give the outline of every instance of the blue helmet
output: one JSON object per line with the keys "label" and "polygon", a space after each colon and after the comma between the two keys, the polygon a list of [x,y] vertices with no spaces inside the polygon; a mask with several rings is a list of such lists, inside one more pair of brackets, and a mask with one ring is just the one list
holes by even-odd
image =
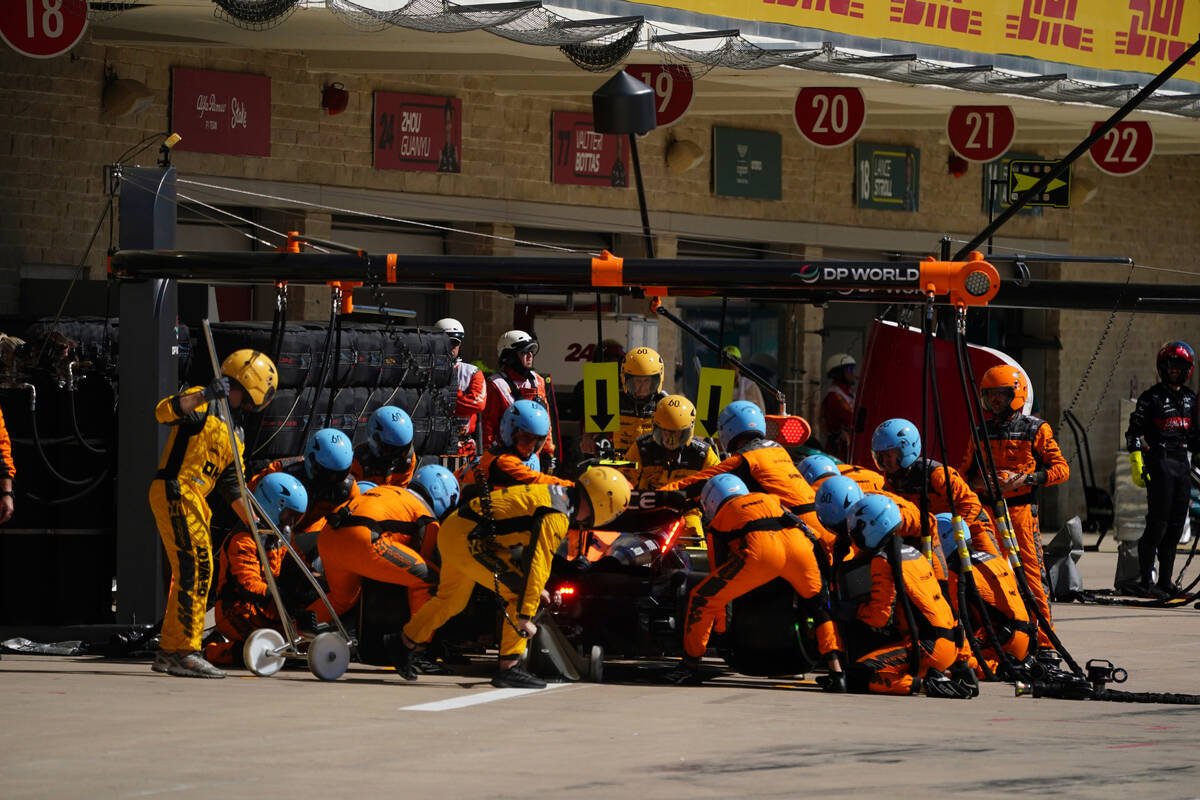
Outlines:
{"label": "blue helmet", "polygon": [[308,502],[308,494],[303,484],[292,475],[281,472],[272,472],[263,477],[254,491],[254,496],[265,514],[276,527],[280,527],[280,516],[284,510],[291,510],[301,514],[306,510]]}
{"label": "blue helmet", "polygon": [[921,450],[921,436],[915,425],[907,420],[900,418],[893,418],[883,422],[874,431],[871,442],[871,448],[876,464],[881,470],[885,471],[877,456],[881,451],[898,450],[899,467],[907,469],[919,458]]}
{"label": "blue helmet", "polygon": [[879,549],[889,535],[895,531],[902,523],[901,513],[894,501],[884,495],[876,494],[868,494],[853,504],[847,511],[847,527],[852,537],[858,545],[872,552]]}
{"label": "blue helmet", "polygon": [[834,530],[846,520],[847,510],[864,496],[862,489],[853,479],[840,475],[835,475],[824,480],[816,490],[815,511],[821,525],[830,530]]}
{"label": "blue helmet", "polygon": [[358,480],[356,484],[360,492],[364,494],[372,489],[377,488],[378,484],[370,481],[362,480]]}
{"label": "blue helmet", "polygon": [[718,434],[722,447],[728,451],[732,442],[739,436],[748,432],[756,432],[761,436],[766,436],[766,421],[762,410],[753,402],[742,400],[730,402],[721,410],[718,419]]}
{"label": "blue helmet", "polygon": [[809,484],[815,484],[822,476],[836,476],[840,474],[836,462],[826,454],[820,453],[814,453],[801,461],[798,466],[801,474]]}
{"label": "blue helmet", "polygon": [[316,431],[309,440],[304,456],[306,473],[310,479],[331,481],[343,479],[348,472],[354,459],[353,449],[349,437],[340,430],[328,428]]}
{"label": "blue helmet", "polygon": [[[505,410],[500,421],[500,440],[506,447],[513,447],[517,431],[524,432],[544,440],[550,433],[550,419],[545,407],[532,400],[518,400]],[[541,448],[540,442],[533,452],[538,452]]]}
{"label": "blue helmet", "polygon": [[396,406],[386,405],[374,410],[367,426],[367,437],[368,445],[374,455],[379,455],[386,450],[400,450],[410,447],[413,441],[414,429],[413,423],[408,413]]}
{"label": "blue helmet", "polygon": [[409,488],[416,492],[427,502],[437,518],[442,519],[446,514],[457,506],[460,496],[460,485],[452,472],[443,466],[435,464],[427,464],[417,469],[410,482]]}
{"label": "blue helmet", "polygon": [[957,551],[957,545],[954,528],[952,515],[948,512],[943,512],[935,515],[937,526],[937,534],[940,540],[941,546],[944,554],[948,557]]}
{"label": "blue helmet", "polygon": [[733,497],[746,495],[750,493],[745,483],[738,477],[730,473],[720,473],[708,479],[700,497],[705,516],[711,520],[715,516],[724,502]]}

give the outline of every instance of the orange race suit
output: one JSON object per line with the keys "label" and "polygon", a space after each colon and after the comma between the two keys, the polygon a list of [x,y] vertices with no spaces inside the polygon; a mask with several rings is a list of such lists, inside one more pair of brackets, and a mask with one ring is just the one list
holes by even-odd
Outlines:
{"label": "orange race suit", "polygon": [[309,477],[305,468],[303,455],[273,461],[249,481],[250,489],[255,488],[261,479],[272,472],[284,472],[294,477],[304,485],[308,494],[308,504],[305,513],[292,529],[297,533],[317,530],[324,526],[326,516],[344,503],[361,495],[353,474],[349,474],[341,481],[330,484],[318,484]]}
{"label": "orange race suit", "polygon": [[[268,587],[255,540],[242,522],[227,538],[219,553],[214,611],[216,628],[228,641],[224,642],[210,642],[205,649],[206,660],[218,665],[232,665],[238,662],[235,653],[255,630],[265,628],[283,631],[278,612]],[[273,533],[263,534],[272,575],[278,579],[287,549]]]}
{"label": "orange race suit", "polygon": [[[1048,596],[1048,578],[1045,568],[1038,513],[1040,487],[1064,483],[1069,478],[1069,467],[1062,455],[1048,423],[1039,418],[1013,411],[1003,419],[996,419],[988,414],[980,439],[986,433],[988,445],[997,469],[1031,476],[1026,483],[1010,488],[1004,492],[1025,578],[1039,611],[1052,626],[1052,619]],[[979,460],[975,456],[973,438],[963,462],[963,473],[981,483]],[[1038,646],[1048,648],[1053,647],[1047,632],[1039,625]],[[998,498],[986,497],[989,503],[995,503]]]}
{"label": "orange race suit", "polygon": [[0,480],[7,478],[11,480],[15,477],[16,472],[12,454],[12,449],[11,440],[5,425],[2,411],[0,411]]}
{"label": "orange race suit", "polygon": [[215,487],[231,503],[241,498],[233,459],[241,459],[244,446],[240,429],[237,433],[237,450],[232,450],[228,430],[209,403],[201,402],[190,414],[183,414],[179,402],[181,395],[205,391],[203,387],[192,387],[180,395],[170,395],[158,403],[155,413],[157,421],[172,427],[149,492],[149,500],[171,569],[172,577],[161,633],[160,648],[165,651],[199,652],[213,567],[210,526],[211,510],[205,499]]}
{"label": "orange race suit", "polygon": [[379,485],[408,486],[417,466],[417,459],[411,445],[403,454],[396,456],[376,456],[370,451],[369,443],[363,442],[354,448],[354,459],[349,470],[355,481],[367,481]]}
{"label": "orange race suit", "polygon": [[482,474],[490,491],[504,487],[525,484],[544,484],[568,487],[573,486],[573,482],[533,469],[515,453],[498,444],[485,452],[476,463],[467,465],[457,473],[462,487],[462,497],[460,503],[478,496],[481,490],[479,479]]}
{"label": "orange race suit", "polygon": [[764,438],[757,438],[749,442],[728,458],[693,475],[673,481],[662,487],[662,491],[683,490],[691,497],[698,497],[707,479],[723,472],[728,472],[738,476],[752,492],[765,492],[778,496],[788,510],[800,517],[811,532],[818,537],[827,556],[832,553],[835,536],[824,528],[817,519],[815,511],[815,492],[799,472],[787,451],[782,445]]}
{"label": "orange race suit", "polygon": [[[909,694],[913,687],[910,654],[912,634],[906,615],[900,607],[889,555],[881,551],[871,559],[871,595],[856,608],[857,621],[892,641],[863,654],[854,652],[853,637],[849,637],[854,662],[846,672],[850,689],[885,694]],[[930,670],[946,670],[955,662],[959,652],[955,639],[956,619],[927,560],[919,551],[907,545],[900,545],[900,556],[903,581],[917,625],[917,637],[920,659],[917,675],[920,679]]]}
{"label": "orange race suit", "polygon": [[[358,601],[363,578],[406,586],[410,609],[414,614],[430,598],[437,577],[422,553],[432,555],[439,525],[433,513],[422,499],[407,487],[385,486],[374,488],[344,505],[328,517],[328,523],[318,535],[318,548],[329,588],[328,597],[335,614],[342,615]],[[331,620],[324,602],[311,606],[320,621]]]}
{"label": "orange race suit", "polygon": [[[1037,625],[1030,620],[1028,611],[1020,594],[1016,579],[1006,559],[993,554],[972,552],[970,556],[974,584],[987,611],[989,621],[1004,651],[1008,653],[1018,662],[1024,661],[1030,653],[1030,648]],[[993,674],[999,669],[1000,659],[987,632],[977,603],[968,597],[969,617],[972,631],[982,654]],[[958,616],[962,619],[958,590],[959,577],[958,570],[959,554],[955,552],[949,556],[951,568],[948,592],[950,603]]]}
{"label": "orange race suit", "polygon": [[[483,441],[485,449],[500,443],[500,420],[505,410],[518,400],[534,400],[549,409],[545,380],[536,371],[530,370],[527,376],[508,366],[502,366],[499,371],[488,377],[485,407],[483,413]],[[540,451],[548,456],[554,456],[553,430]]]}
{"label": "orange race suit", "polygon": [[708,526],[708,532],[715,545],[728,554],[727,558],[693,589],[689,596],[683,639],[685,651],[689,659],[699,660],[704,654],[717,615],[724,616],[727,603],[780,576],[789,582],[802,599],[815,624],[819,652],[827,657],[843,649],[840,637],[829,613],[829,600],[814,542],[803,529],[804,523],[786,511],[778,497],[758,491],[726,500]]}
{"label": "orange race suit", "polygon": [[520,617],[533,619],[549,574],[553,555],[567,534],[574,509],[565,486],[537,484],[505,487],[463,504],[445,520],[437,537],[442,567],[436,594],[407,623],[402,632],[417,645],[429,642],[438,628],[466,607],[476,584],[499,594],[506,604],[501,629],[500,658],[516,657],[526,650],[526,640],[517,634],[515,627]]}
{"label": "orange race suit", "polygon": [[[885,489],[901,496],[919,507],[923,483],[927,488],[929,503],[929,514],[948,513],[961,517],[968,526],[971,537],[971,545],[974,550],[999,555],[1000,551],[996,543],[995,532],[990,518],[984,513],[979,497],[953,467],[945,467],[941,462],[928,458],[919,458],[909,467],[886,477]],[[949,493],[954,498],[951,504],[947,489],[947,474],[949,479]],[[936,525],[931,531],[936,539]]]}

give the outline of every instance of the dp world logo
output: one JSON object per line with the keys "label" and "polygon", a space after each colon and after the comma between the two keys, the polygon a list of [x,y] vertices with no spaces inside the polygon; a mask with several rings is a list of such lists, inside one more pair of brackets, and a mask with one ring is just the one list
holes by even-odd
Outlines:
{"label": "dp world logo", "polygon": [[811,264],[804,264],[796,274],[802,282],[811,284],[819,280],[820,276],[820,269],[817,265]]}

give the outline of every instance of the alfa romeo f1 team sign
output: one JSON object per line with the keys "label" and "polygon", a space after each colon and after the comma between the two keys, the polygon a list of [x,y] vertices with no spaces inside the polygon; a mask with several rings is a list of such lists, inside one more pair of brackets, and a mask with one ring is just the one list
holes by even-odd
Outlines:
{"label": "alfa romeo f1 team sign", "polygon": [[271,105],[271,85],[268,76],[192,69],[176,68],[172,71],[171,115],[173,130],[183,137],[176,149],[199,152],[266,157],[270,155]]}

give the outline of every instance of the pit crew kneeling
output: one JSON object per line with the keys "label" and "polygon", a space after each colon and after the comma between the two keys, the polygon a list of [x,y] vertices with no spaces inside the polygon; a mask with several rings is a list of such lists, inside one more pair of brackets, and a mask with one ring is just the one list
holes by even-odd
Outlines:
{"label": "pit crew kneeling", "polygon": [[[852,661],[845,671],[849,691],[888,694],[915,694],[914,672],[927,696],[970,699],[976,688],[960,680],[952,680],[943,672],[955,664],[960,648],[955,640],[957,621],[941,590],[929,561],[917,550],[904,544],[896,533],[903,521],[895,502],[881,495],[867,495],[849,507],[846,526],[855,545],[870,556],[870,595],[852,607],[853,619],[863,624],[856,632],[852,624],[842,626]],[[915,671],[911,661],[914,651],[919,661]]]}
{"label": "pit crew kneeling", "polygon": [[517,666],[529,640],[538,630],[533,620],[543,595],[553,556],[571,527],[603,526],[627,508],[631,492],[629,482],[614,469],[596,466],[582,474],[574,488],[542,484],[508,486],[471,499],[446,519],[438,534],[438,549],[443,565],[435,595],[416,612],[400,634],[383,639],[399,676],[412,681],[418,676],[414,664],[417,649],[429,643],[437,629],[467,606],[476,583],[495,592],[505,603],[499,654],[499,669],[491,683],[500,688],[542,688],[546,682]]}
{"label": "pit crew kneeling", "polygon": [[841,640],[829,612],[829,602],[814,542],[804,530],[804,523],[785,510],[779,498],[774,495],[750,491],[740,477],[724,472],[709,479],[701,495],[710,540],[710,554],[723,549],[729,556],[693,589],[689,597],[683,637],[685,655],[681,663],[668,677],[669,682],[683,684],[700,683],[699,669],[716,617],[725,613],[726,604],[779,576],[787,580],[801,598],[816,624],[818,650],[827,663],[830,676],[824,687],[832,691],[845,691],[846,686],[838,653],[842,649]]}

